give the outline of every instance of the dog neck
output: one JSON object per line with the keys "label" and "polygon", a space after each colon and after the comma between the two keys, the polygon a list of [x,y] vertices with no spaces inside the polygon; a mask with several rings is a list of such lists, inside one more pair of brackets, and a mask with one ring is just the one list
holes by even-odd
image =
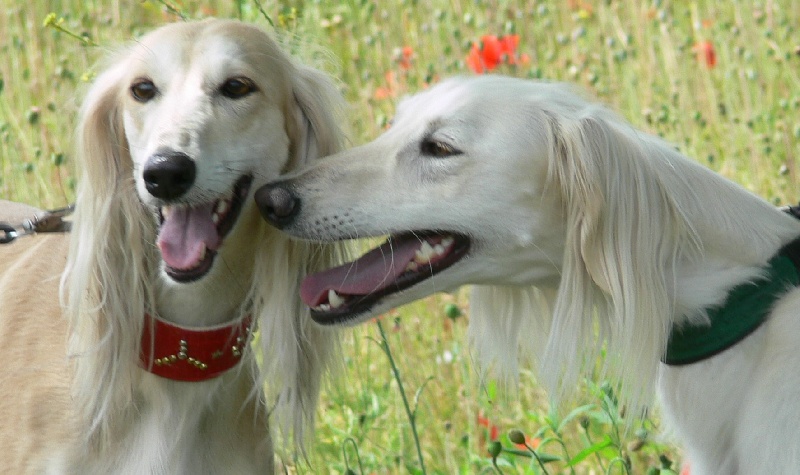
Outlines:
{"label": "dog neck", "polygon": [[240,362],[242,354],[247,350],[253,320],[249,315],[242,320],[226,325],[201,328],[188,328],[170,323],[146,313],[142,339],[142,349],[140,355],[140,366],[147,371],[161,377],[179,381],[196,382],[214,378],[231,369]]}
{"label": "dog neck", "polygon": [[762,275],[734,287],[728,294],[722,305],[710,308],[706,311],[707,321],[696,325],[673,325],[663,362],[672,366],[692,364],[709,358],[726,350],[744,339],[764,323],[777,300],[790,288],[797,287],[800,282],[800,238],[787,245],[769,262]]}
{"label": "dog neck", "polygon": [[[800,285],[800,237],[796,237],[777,252],[760,272],[731,289],[719,305],[713,305],[700,312],[703,321],[686,323],[687,319],[679,320],[673,325],[666,352],[662,360],[666,364],[675,366],[694,363],[711,357],[733,346],[758,328],[766,319],[771,309],[779,297],[787,290]],[[800,219],[800,207],[790,207],[785,210],[789,216]]]}

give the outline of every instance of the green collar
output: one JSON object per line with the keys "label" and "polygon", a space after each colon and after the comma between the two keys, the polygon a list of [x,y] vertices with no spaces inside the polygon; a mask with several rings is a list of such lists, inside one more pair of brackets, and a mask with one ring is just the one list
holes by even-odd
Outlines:
{"label": "green collar", "polygon": [[791,255],[782,251],[770,260],[765,270],[765,277],[756,281],[745,283],[733,288],[722,306],[708,310],[710,325],[695,326],[685,325],[681,326],[673,325],[663,362],[674,366],[691,364],[711,357],[727,349],[742,340],[758,328],[766,319],[774,304],[789,288],[800,284],[800,275]]}

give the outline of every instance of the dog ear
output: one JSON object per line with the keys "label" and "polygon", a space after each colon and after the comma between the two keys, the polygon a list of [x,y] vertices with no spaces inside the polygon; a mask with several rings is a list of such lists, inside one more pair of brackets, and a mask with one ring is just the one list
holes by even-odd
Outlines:
{"label": "dog ear", "polygon": [[[258,313],[263,360],[260,375],[266,386],[270,400],[277,402],[271,418],[285,440],[291,434],[296,448],[303,452],[307,436],[312,433],[322,378],[337,362],[339,332],[313,323],[308,308],[299,300],[301,279],[309,273],[331,267],[344,261],[344,244],[320,244],[293,240],[270,229],[263,223],[265,231],[257,253],[254,257],[256,282],[251,298]],[[297,64],[290,80],[294,99],[286,114],[287,131],[290,141],[290,157],[285,172],[296,169],[307,163],[340,150],[342,143],[340,124],[345,123],[339,116],[342,106],[339,94],[330,79],[321,72]],[[274,295],[284,295],[280,301],[275,302]],[[276,275],[285,276],[275,280]]]}
{"label": "dog ear", "polygon": [[[76,376],[76,381],[96,381],[104,387],[74,387],[73,392],[77,407],[86,412],[83,418],[94,422],[88,437],[100,436],[107,428],[99,426],[110,418],[103,415],[120,410],[129,402],[130,386],[135,370],[135,362],[130,356],[139,352],[139,339],[130,336],[141,334],[146,294],[151,295],[148,286],[150,270],[145,268],[144,253],[153,251],[142,248],[141,243],[154,241],[152,237],[143,237],[154,230],[136,196],[132,179],[132,164],[127,145],[121,113],[121,104],[125,92],[126,62],[119,60],[97,77],[87,94],[80,113],[76,139],[76,150],[79,178],[68,263],[62,281],[62,296],[71,328],[70,353],[75,356],[75,372],[87,372],[91,377]],[[93,353],[93,358],[81,358],[88,353]]]}
{"label": "dog ear", "polygon": [[[618,381],[624,375],[630,384],[625,393],[636,407],[651,392],[660,358],[666,346],[674,305],[670,295],[674,277],[671,271],[691,233],[668,194],[651,160],[666,152],[666,145],[637,131],[603,108],[592,106],[585,109],[579,118],[569,119],[552,116],[553,153],[550,162],[550,178],[561,194],[567,225],[567,233],[562,277],[553,312],[553,327],[544,357],[545,375],[557,387],[575,382],[581,365],[593,365],[604,342],[607,346],[606,368],[610,379]],[[601,339],[597,339],[594,315],[599,321]]]}
{"label": "dog ear", "polygon": [[312,68],[297,65],[297,73],[292,79],[292,85],[295,102],[292,124],[287,128],[290,136],[291,153],[289,169],[293,169],[314,159],[335,153],[342,148],[343,131],[339,125],[345,123],[342,116],[343,104],[334,84],[327,75]]}

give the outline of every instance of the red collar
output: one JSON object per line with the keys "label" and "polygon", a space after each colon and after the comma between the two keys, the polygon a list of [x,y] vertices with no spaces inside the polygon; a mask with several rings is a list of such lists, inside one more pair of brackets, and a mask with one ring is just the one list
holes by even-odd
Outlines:
{"label": "red collar", "polygon": [[[252,321],[252,317],[248,315],[243,320],[230,325],[196,329],[182,327],[145,314],[144,328],[141,343],[140,366],[155,375],[174,380],[195,382],[215,378],[238,364],[245,347],[249,343]],[[150,337],[153,330],[154,336]]]}

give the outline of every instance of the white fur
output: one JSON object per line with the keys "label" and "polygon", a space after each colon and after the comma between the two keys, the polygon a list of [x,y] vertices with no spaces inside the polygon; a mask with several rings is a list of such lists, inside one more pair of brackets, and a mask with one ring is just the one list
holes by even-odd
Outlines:
{"label": "white fur", "polygon": [[[671,368],[660,363],[673,323],[707,323],[706,309],[722,302],[730,288],[757,277],[770,257],[800,233],[800,222],[733,183],[685,158],[673,146],[632,126],[566,86],[495,77],[448,80],[401,103],[391,128],[373,142],[323,160],[281,182],[299,201],[298,215],[282,229],[298,237],[321,240],[371,236],[404,231],[444,230],[468,235],[473,242],[468,256],[446,270],[402,292],[386,296],[371,311],[357,316],[357,321],[435,292],[473,283],[469,336],[487,363],[513,375],[520,357],[537,360],[542,380],[555,396],[568,396],[583,370],[595,362],[603,345],[607,349],[606,376],[622,383],[622,397],[631,410],[648,403],[657,382],[666,416],[688,452],[693,475],[723,474],[792,473],[800,466],[800,416],[797,339],[800,335],[800,290],[787,290],[765,325],[739,345],[704,362]],[[434,158],[420,151],[425,139],[444,143],[461,153]],[[328,227],[344,216],[348,226]]]}
{"label": "white fur", "polygon": [[[68,349],[64,350],[62,325],[53,325],[24,341],[14,335],[20,358],[46,354],[70,376],[49,385],[70,384],[71,392],[58,388],[55,404],[68,414],[41,423],[61,434],[58,438],[40,430],[39,442],[11,433],[19,429],[3,423],[0,471],[96,474],[118,473],[139,474],[272,473],[274,456],[267,420],[272,415],[300,447],[312,427],[321,379],[337,349],[336,334],[309,324],[308,312],[297,299],[299,279],[309,270],[332,264],[342,248],[291,242],[262,222],[252,201],[252,190],[283,172],[339,149],[341,140],[338,93],[325,75],[295,63],[261,30],[241,23],[220,20],[164,26],[122,51],[96,79],[81,110],[77,141],[80,176],[71,242],[61,285],[69,327]],[[220,248],[212,270],[198,281],[182,284],[166,276],[156,244],[158,201],[142,186],[142,166],[159,147],[186,153],[197,165],[197,178],[183,202],[211,201],[230,193],[238,176],[250,172],[255,180],[238,220]],[[145,372],[137,363],[145,311],[185,326],[202,327],[236,321],[252,313],[260,331],[261,368],[253,351],[246,351],[241,364],[217,379],[196,383],[175,382]],[[47,304],[48,312],[25,306],[19,297],[10,294],[14,276],[0,272],[0,299],[10,299],[17,307],[0,309],[2,325],[21,317],[32,322],[58,321],[57,295],[37,286],[24,290]],[[10,263],[27,247],[38,246],[19,266],[43,265],[43,281],[53,282],[64,267],[63,244],[41,246],[40,240],[65,240],[51,235],[21,240],[0,257]],[[219,87],[229,77],[248,77],[257,91],[236,101],[220,96]],[[157,100],[141,103],[131,98],[130,85],[139,78],[150,78],[160,90]],[[37,416],[30,406],[8,409],[31,421]],[[25,395],[32,388],[1,386],[8,393]],[[18,378],[12,367],[1,377]]]}

